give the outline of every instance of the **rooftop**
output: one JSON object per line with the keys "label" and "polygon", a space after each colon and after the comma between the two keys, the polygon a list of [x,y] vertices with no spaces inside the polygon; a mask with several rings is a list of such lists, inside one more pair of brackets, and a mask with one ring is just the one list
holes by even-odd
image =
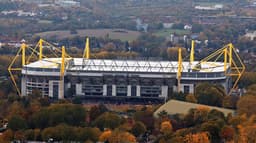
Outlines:
{"label": "rooftop", "polygon": [[[93,71],[116,72],[140,72],[145,73],[143,72],[162,73],[177,73],[178,69],[178,62],[176,61],[149,61],[127,60],[121,60],[99,59],[89,59],[77,58],[74,58],[70,59],[66,59],[67,63],[66,68],[66,70],[73,71]],[[25,67],[30,68],[38,68],[57,69],[60,67],[61,63],[61,58],[46,58],[41,60],[33,62],[27,65],[25,65]],[[224,63],[222,62],[204,62],[206,63],[201,63],[201,67],[199,71],[196,72],[223,72],[224,70]],[[187,61],[184,61],[182,64],[183,69],[182,72],[187,72],[191,71],[191,67],[197,66],[196,65],[200,62],[196,61],[191,64]]]}

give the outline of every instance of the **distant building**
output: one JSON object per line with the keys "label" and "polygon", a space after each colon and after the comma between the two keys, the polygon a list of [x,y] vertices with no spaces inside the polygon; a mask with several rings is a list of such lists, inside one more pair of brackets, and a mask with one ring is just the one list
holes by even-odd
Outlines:
{"label": "distant building", "polygon": [[192,25],[187,24],[187,25],[184,26],[184,29],[187,30],[191,30],[192,29]]}
{"label": "distant building", "polygon": [[57,5],[63,7],[80,7],[80,2],[75,1],[71,0],[56,0],[55,3]]}
{"label": "distant building", "polygon": [[223,5],[221,4],[215,4],[217,5],[205,6],[200,6],[202,5],[195,6],[195,9],[202,10],[218,10],[223,9]]}
{"label": "distant building", "polygon": [[244,36],[248,38],[250,38],[251,42],[252,41],[256,39],[256,31],[252,31],[254,32],[247,32]]}
{"label": "distant building", "polygon": [[15,15],[16,15],[20,17],[21,16],[28,16],[32,17],[37,15],[37,13],[33,12],[26,12],[22,10],[15,10],[17,11],[12,10],[10,11],[2,11],[1,14],[6,15],[12,15],[10,14]]}
{"label": "distant building", "polygon": [[169,29],[167,28],[172,28],[172,27],[174,23],[163,23],[163,28]]}
{"label": "distant building", "polygon": [[148,28],[148,24],[143,23],[141,19],[138,18],[136,21],[136,28],[138,31],[142,31],[147,32]]}

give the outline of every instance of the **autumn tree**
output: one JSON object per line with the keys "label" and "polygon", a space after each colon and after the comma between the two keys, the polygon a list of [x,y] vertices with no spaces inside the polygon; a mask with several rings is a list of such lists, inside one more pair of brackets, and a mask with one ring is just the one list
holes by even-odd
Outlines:
{"label": "autumn tree", "polygon": [[[177,61],[178,59],[178,51],[179,47],[170,47],[172,48],[168,48],[167,51],[166,50],[169,60]],[[182,56],[184,57],[187,53],[185,48],[182,48]]]}
{"label": "autumn tree", "polygon": [[121,143],[119,142],[124,143],[136,143],[136,139],[135,136],[130,133],[126,131],[115,130],[111,135],[109,139],[109,142],[112,143]]}
{"label": "autumn tree", "polygon": [[112,135],[112,131],[108,129],[106,129],[99,137],[99,141],[104,142],[108,141],[111,135]]}
{"label": "autumn tree", "polygon": [[238,102],[237,104],[237,108],[238,114],[246,114],[248,116],[252,116],[250,115],[256,114],[256,108],[254,108],[256,105],[256,96],[248,95],[242,97],[241,98]]}
{"label": "autumn tree", "polygon": [[193,103],[197,103],[197,100],[193,94],[188,94],[185,98],[186,101],[189,102]]}
{"label": "autumn tree", "polygon": [[185,123],[188,127],[193,126],[198,124],[202,124],[204,122],[208,120],[208,116],[210,109],[206,107],[201,106],[195,109],[190,109],[188,113],[185,115],[184,119]]}
{"label": "autumn tree", "polygon": [[233,129],[231,126],[224,126],[221,130],[220,134],[221,138],[225,140],[226,141],[232,141],[234,137],[235,133],[234,127]]}
{"label": "autumn tree", "polygon": [[149,109],[145,109],[144,111],[138,111],[134,113],[134,117],[135,121],[139,121],[143,122],[143,123],[147,128],[147,130],[151,130],[154,129],[154,122],[155,120],[153,116],[153,111]]}
{"label": "autumn tree", "polygon": [[117,115],[113,113],[107,112],[104,113],[94,120],[96,121],[93,122],[93,126],[94,125],[101,129],[102,131],[105,127],[106,128],[114,129],[120,125],[121,125],[122,121],[123,121],[122,118],[121,118]]}
{"label": "autumn tree", "polygon": [[171,124],[170,121],[163,121],[161,124],[161,126],[160,131],[165,134],[171,133],[173,129]]}
{"label": "autumn tree", "polygon": [[185,143],[210,143],[210,141],[209,136],[207,132],[200,132],[202,133],[190,134],[186,135],[184,138]]}

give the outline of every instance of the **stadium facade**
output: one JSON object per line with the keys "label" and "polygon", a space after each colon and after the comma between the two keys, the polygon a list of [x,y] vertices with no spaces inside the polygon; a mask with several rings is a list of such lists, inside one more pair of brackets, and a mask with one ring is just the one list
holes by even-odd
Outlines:
{"label": "stadium facade", "polygon": [[[73,96],[105,96],[109,97],[113,96],[128,97],[140,97],[144,98],[153,97],[163,98],[167,97],[169,93],[177,91],[177,75],[178,63],[176,62],[162,61],[138,61],[116,60],[91,59],[73,58],[68,60],[64,76],[64,83],[61,83],[60,76],[60,72],[61,58],[46,58],[24,66],[22,70],[22,95],[32,94],[33,90],[38,89],[41,91],[43,96],[47,96],[55,98],[62,98],[62,94],[73,94]],[[231,79],[225,75],[224,68],[224,63],[216,62],[214,63],[215,67],[211,67],[212,62],[201,64],[202,71],[192,70],[189,62],[183,62],[183,68],[180,87],[181,92],[188,93],[194,93],[194,89],[197,83],[208,82],[221,84],[228,92],[231,87]],[[198,63],[197,61],[192,64]]]}
{"label": "stadium facade", "polygon": [[[151,61],[96,59],[89,59],[89,43],[88,41],[83,58],[72,58],[65,53],[65,48],[62,46],[62,56],[54,58],[43,58],[42,54],[42,44],[37,44],[41,46],[39,52],[34,52],[37,47],[33,48],[33,52],[39,54],[39,60],[32,62],[26,59],[25,52],[25,44],[21,48],[20,52],[22,56],[22,66],[20,69],[22,74],[20,95],[25,96],[33,93],[33,91],[38,90],[41,92],[42,96],[48,96],[57,99],[61,99],[69,97],[86,97],[109,98],[144,99],[164,99],[173,92],[194,93],[197,83],[207,82],[222,85],[228,94],[236,85],[244,70],[244,66],[232,45],[226,46],[212,54],[208,57],[199,61],[194,61],[193,54],[191,51],[190,61],[182,61],[181,50],[179,50],[178,57],[178,61]],[[13,61],[9,68],[10,74],[12,70],[17,71],[17,68],[12,67],[14,62]],[[210,60],[215,57],[219,58],[212,61]],[[238,76],[236,80],[233,80],[234,76]],[[234,61],[240,61],[239,64]],[[15,85],[17,85],[14,80]]]}

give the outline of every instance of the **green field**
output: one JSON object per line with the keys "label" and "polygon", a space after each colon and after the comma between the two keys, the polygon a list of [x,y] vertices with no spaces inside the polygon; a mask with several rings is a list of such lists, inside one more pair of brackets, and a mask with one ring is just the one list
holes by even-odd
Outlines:
{"label": "green field", "polygon": [[123,29],[82,29],[80,30],[76,30],[77,32],[77,34],[71,34],[70,30],[51,31],[43,32],[35,34],[35,35],[45,38],[58,37],[56,38],[61,39],[68,38],[77,36],[84,37],[88,36],[91,37],[107,37],[111,39],[119,39],[122,41],[132,41],[137,39],[141,34],[140,32],[127,30]]}
{"label": "green field", "polygon": [[165,29],[158,31],[153,34],[160,37],[166,37],[170,35],[171,34],[183,35],[187,35],[191,33],[190,32],[189,30],[173,29]]}

